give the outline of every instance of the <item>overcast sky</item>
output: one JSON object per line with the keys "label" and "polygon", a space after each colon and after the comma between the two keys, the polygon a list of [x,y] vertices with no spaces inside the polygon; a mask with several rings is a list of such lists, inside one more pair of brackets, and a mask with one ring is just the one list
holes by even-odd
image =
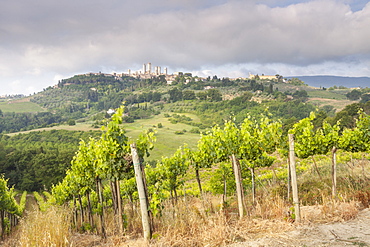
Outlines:
{"label": "overcast sky", "polygon": [[216,75],[220,77],[247,77],[249,72],[256,74],[279,74],[284,76],[311,75],[370,76],[370,2],[354,0],[325,0],[311,1],[271,0],[258,1],[250,0],[137,0],[133,1],[111,0],[66,0],[62,1],[44,0],[6,0],[1,3],[0,16],[0,95],[11,94],[32,94],[57,83],[59,79],[68,78],[76,74],[90,72],[120,73],[129,70],[140,70],[143,63],[151,62],[153,66],[168,67],[169,73],[180,71],[189,72],[201,76]]}

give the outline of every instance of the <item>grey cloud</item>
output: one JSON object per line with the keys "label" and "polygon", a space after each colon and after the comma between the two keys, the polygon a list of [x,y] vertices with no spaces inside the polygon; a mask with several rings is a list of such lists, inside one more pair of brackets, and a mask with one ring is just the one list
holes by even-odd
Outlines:
{"label": "grey cloud", "polygon": [[200,64],[206,62],[216,64],[235,62],[243,63],[248,62],[260,62],[265,63],[274,62],[308,64],[315,63],[325,60],[336,60],[353,54],[362,53],[368,54],[370,50],[366,42],[370,36],[369,25],[370,8],[368,7],[359,12],[352,13],[348,5],[339,4],[332,1],[318,1],[307,3],[298,4],[282,8],[273,8],[263,5],[254,5],[237,2],[226,4],[195,12],[164,13],[156,15],[147,16],[133,20],[127,34],[137,39],[132,42],[139,44],[136,48],[138,53],[150,54],[154,52],[153,45],[164,53],[171,54],[173,60],[182,60],[187,63],[191,60]]}
{"label": "grey cloud", "polygon": [[0,75],[8,77],[19,75],[19,71],[24,71],[24,75],[41,73],[68,74],[75,72],[92,71],[101,68],[109,68],[120,71],[147,62],[151,62],[156,65],[193,70],[204,70],[206,66],[220,67],[224,65],[259,64],[263,67],[279,64],[288,64],[288,66],[308,66],[330,62],[363,64],[366,68],[370,59],[370,47],[368,43],[370,36],[370,4],[364,5],[355,13],[349,4],[357,4],[353,0],[295,1],[285,0],[281,1],[271,0],[257,1],[227,0],[172,0],[150,1],[146,0],[132,1],[103,0],[63,1],[36,0],[31,2],[23,0],[3,2],[0,14]]}

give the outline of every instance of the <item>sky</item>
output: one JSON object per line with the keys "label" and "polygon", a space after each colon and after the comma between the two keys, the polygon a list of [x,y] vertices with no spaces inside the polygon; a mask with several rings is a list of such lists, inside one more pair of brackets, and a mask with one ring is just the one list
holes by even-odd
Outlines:
{"label": "sky", "polygon": [[6,0],[1,3],[0,14],[0,95],[21,94],[32,94],[54,85],[61,79],[68,78],[76,74],[92,72],[117,73],[140,70],[144,63],[152,62],[152,66],[167,67],[169,73],[180,71],[189,72],[199,76],[238,77],[247,77],[249,73],[256,74],[292,76],[305,75],[370,76],[370,2],[354,0],[302,0],[298,1],[286,0],[155,0],[66,0],[62,1],[44,0]]}

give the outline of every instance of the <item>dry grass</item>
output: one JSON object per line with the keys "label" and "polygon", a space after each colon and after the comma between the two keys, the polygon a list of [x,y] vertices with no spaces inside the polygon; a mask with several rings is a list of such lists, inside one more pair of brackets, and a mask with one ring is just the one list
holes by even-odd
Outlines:
{"label": "dry grass", "polygon": [[302,219],[304,223],[310,222],[314,223],[318,223],[339,222],[349,220],[354,218],[358,215],[360,207],[358,202],[354,201],[346,202],[342,202],[331,200],[321,205],[309,206],[305,206],[301,207],[301,213]]}
{"label": "dry grass", "polygon": [[277,196],[261,195],[259,199],[260,200],[257,200],[255,205],[250,206],[250,210],[249,211],[250,217],[254,218],[269,219],[284,219],[285,216],[286,218],[287,209],[289,206],[286,201],[284,201],[281,197]]}
{"label": "dry grass", "polygon": [[18,238],[18,242],[16,246],[26,247],[33,246],[70,246],[70,242],[71,234],[70,228],[71,216],[69,210],[63,208],[57,207],[51,207],[45,212],[41,212],[37,210],[34,211],[24,218],[22,219],[18,233],[17,240]]}
{"label": "dry grass", "polygon": [[[189,199],[185,202],[179,202],[176,209],[169,210],[164,214],[154,235],[154,238],[149,245],[154,247],[165,246],[226,246],[233,243],[250,241],[265,237],[274,237],[280,235],[285,232],[295,229],[295,225],[291,219],[287,215],[287,211],[292,207],[279,197],[266,195],[259,199],[255,206],[248,207],[247,216],[240,220],[233,205],[222,209],[216,204],[218,198],[213,200],[209,198],[203,202],[196,198]],[[323,205],[317,206],[306,206],[302,207],[302,224],[309,223],[318,223],[343,221],[355,218],[359,211],[359,204],[355,201],[346,202],[344,199],[341,201],[329,199],[325,199]]]}
{"label": "dry grass", "polygon": [[349,220],[355,218],[358,214],[359,210],[359,206],[358,202],[353,201],[347,202],[338,202],[333,200],[329,203],[324,204],[323,206],[323,210],[325,218],[329,220],[330,222],[343,221]]}
{"label": "dry grass", "polygon": [[[31,213],[21,221],[20,227],[16,237],[3,246],[68,246],[72,247],[105,246],[150,246],[154,247],[171,246],[227,246],[235,243],[246,242],[268,237],[272,238],[280,236],[284,233],[295,229],[295,224],[290,221],[286,213],[291,207],[281,197],[268,195],[260,196],[254,207],[248,204],[245,217],[240,221],[237,212],[237,204],[231,203],[227,206],[221,206],[219,196],[206,195],[203,199],[188,197],[179,200],[175,207],[169,202],[165,207],[162,216],[154,219],[155,228],[152,241],[146,242],[142,237],[141,219],[137,208],[132,209],[126,208],[126,213],[133,216],[127,219],[128,223],[125,234],[119,235],[114,219],[111,214],[107,214],[106,223],[108,238],[104,239],[95,234],[71,233],[70,226],[71,214],[66,209],[53,207],[44,213],[37,211]],[[357,216],[359,204],[354,201],[347,202],[325,199],[322,205],[302,207],[302,223],[317,223],[341,221],[352,219]]]}
{"label": "dry grass", "polygon": [[[274,203],[267,200],[258,204],[253,211],[248,211],[248,216],[240,221],[236,212],[236,208],[232,205],[228,207],[221,207],[219,197],[215,197],[207,196],[203,201],[197,198],[189,198],[185,201],[178,202],[176,208],[170,208],[164,212],[163,216],[157,224],[157,228],[154,234],[154,239],[149,246],[225,246],[232,243],[246,241],[255,237],[268,234],[273,232],[277,233],[291,229],[292,225],[281,217],[284,211],[281,207],[284,203]],[[272,217],[269,219],[264,219],[268,217]]]}

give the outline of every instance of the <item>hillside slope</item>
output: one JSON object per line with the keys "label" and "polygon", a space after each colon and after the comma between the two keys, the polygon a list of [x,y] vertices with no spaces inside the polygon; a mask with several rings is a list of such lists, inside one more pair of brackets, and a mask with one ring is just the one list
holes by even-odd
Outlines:
{"label": "hillside slope", "polygon": [[332,76],[293,76],[288,78],[294,78],[292,77],[298,78],[303,81],[310,86],[316,87],[318,88],[323,87],[327,88],[335,86],[342,86],[350,88],[355,88],[360,87],[364,88],[366,87],[370,87],[370,78],[368,77],[352,77]]}

